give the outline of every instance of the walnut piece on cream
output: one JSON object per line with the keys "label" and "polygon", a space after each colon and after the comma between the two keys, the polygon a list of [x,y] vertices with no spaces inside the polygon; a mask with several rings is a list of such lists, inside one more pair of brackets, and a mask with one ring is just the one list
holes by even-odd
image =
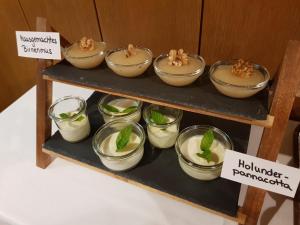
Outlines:
{"label": "walnut piece on cream", "polygon": [[188,64],[188,57],[187,53],[185,53],[183,49],[179,49],[178,51],[174,49],[172,49],[169,51],[168,58],[168,64],[171,65],[176,66],[180,66]]}
{"label": "walnut piece on cream", "polygon": [[85,37],[82,37],[80,40],[79,45],[80,49],[87,51],[90,51],[95,49],[95,41],[93,39]]}
{"label": "walnut piece on cream", "polygon": [[136,50],[134,46],[132,45],[134,44],[128,44],[127,51],[126,49],[125,54],[127,58],[133,55],[136,55]]}
{"label": "walnut piece on cream", "polygon": [[253,69],[253,64],[248,61],[244,61],[243,59],[239,59],[236,64],[235,63],[232,67],[232,73],[236,76],[244,78],[248,78],[249,77],[253,74],[254,68]]}

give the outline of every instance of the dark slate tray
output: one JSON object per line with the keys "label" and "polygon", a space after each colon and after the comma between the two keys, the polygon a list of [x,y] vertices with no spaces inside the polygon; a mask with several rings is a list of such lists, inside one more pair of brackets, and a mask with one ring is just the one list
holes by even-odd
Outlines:
{"label": "dark slate tray", "polygon": [[149,68],[143,75],[135,78],[126,78],[118,76],[107,67],[105,63],[94,69],[85,70],[77,69],[65,61],[63,61],[47,69],[42,73],[53,79],[83,86],[88,86],[94,88],[100,88],[109,91],[148,99],[152,99],[181,106],[229,115],[241,117],[253,120],[266,120],[268,112],[268,90],[266,89],[254,96],[246,99],[234,99],[220,94],[214,87],[210,81],[208,75],[208,66],[203,75],[195,82],[189,86],[181,87],[174,87],[163,83],[155,73],[152,64]]}
{"label": "dark slate tray", "polygon": [[[125,172],[111,172],[115,174],[151,187],[178,197],[203,206],[232,216],[236,216],[238,205],[238,201],[240,188],[240,184],[232,181],[221,178],[211,181],[201,181],[191,178],[182,171],[178,163],[176,153],[174,148],[163,150],[153,149],[147,140],[145,146],[145,152],[143,158],[137,167]],[[69,143],[63,140],[60,134],[57,132],[43,145],[46,149],[82,162],[105,171],[110,171],[103,166],[98,157],[94,152],[92,148],[92,139],[94,132],[104,123],[97,109],[96,104],[101,96],[101,94],[96,92],[88,99],[88,113],[91,124],[92,131],[89,137],[80,143]],[[215,126],[225,131],[232,139],[235,146],[235,150],[242,152],[246,152],[250,130],[250,125],[247,125],[239,123],[191,113],[184,112],[181,129],[190,125],[201,124],[207,124]],[[141,124],[144,125],[141,118]]]}

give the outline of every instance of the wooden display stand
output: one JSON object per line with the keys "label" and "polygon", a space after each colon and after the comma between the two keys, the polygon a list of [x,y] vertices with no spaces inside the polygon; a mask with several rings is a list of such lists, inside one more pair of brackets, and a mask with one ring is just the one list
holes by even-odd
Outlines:
{"label": "wooden display stand", "polygon": [[[279,73],[270,92],[272,98],[270,111],[265,119],[256,119],[235,115],[225,114],[218,111],[210,111],[205,109],[179,104],[173,101],[160,101],[159,99],[145,96],[137,96],[130,93],[102,87],[101,85],[97,86],[80,84],[67,79],[60,79],[44,74],[44,70],[54,64],[49,60],[38,60],[37,83],[37,134],[36,157],[36,163],[38,167],[45,168],[49,165],[54,157],[61,157],[76,163],[96,170],[123,180],[141,187],[148,190],[160,193],[164,195],[197,207],[232,220],[236,221],[240,224],[252,225],[256,224],[263,204],[266,191],[252,187],[248,187],[245,201],[243,206],[239,208],[235,216],[231,216],[225,213],[197,204],[185,199],[171,194],[168,190],[162,191],[139,182],[129,179],[123,174],[115,174],[105,170],[92,166],[77,159],[63,155],[45,148],[44,143],[51,138],[51,122],[47,114],[47,111],[52,102],[52,81],[60,82],[91,89],[101,92],[138,99],[146,102],[180,109],[194,113],[210,116],[241,123],[262,126],[264,130],[257,156],[264,159],[275,161],[277,157],[284,135],[289,117],[300,81],[300,41],[289,41]],[[47,27],[46,19],[42,18],[37,18],[37,31],[53,31],[52,27]],[[65,39],[61,37],[61,45],[65,47],[68,43]]]}

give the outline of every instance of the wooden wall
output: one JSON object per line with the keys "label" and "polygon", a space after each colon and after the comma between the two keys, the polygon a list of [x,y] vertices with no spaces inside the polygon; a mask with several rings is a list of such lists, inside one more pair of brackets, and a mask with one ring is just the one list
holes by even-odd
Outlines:
{"label": "wooden wall", "polygon": [[131,43],[147,47],[153,50],[155,56],[172,48],[183,48],[192,53],[200,53],[206,60],[210,64],[220,59],[233,58],[246,58],[266,66],[273,75],[279,66],[288,39],[300,39],[300,1],[294,0],[252,0],[250,4],[248,0],[194,0],[190,1],[172,0],[74,0],[0,0],[0,30],[2,34],[0,40],[2,44],[0,48],[0,74],[1,78],[0,89],[0,111],[35,84],[35,60],[17,57],[15,42],[15,30],[34,30],[36,16],[42,16],[47,17],[50,23],[70,41],[74,42],[84,35],[99,40],[104,40],[112,47],[124,46]]}

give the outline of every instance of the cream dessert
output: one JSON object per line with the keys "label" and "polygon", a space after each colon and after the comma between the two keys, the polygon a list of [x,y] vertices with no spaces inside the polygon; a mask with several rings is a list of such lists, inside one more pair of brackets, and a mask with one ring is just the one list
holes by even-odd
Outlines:
{"label": "cream dessert", "polygon": [[[138,147],[141,142],[141,138],[135,134],[133,133],[130,137],[129,143],[124,148],[121,152],[117,151],[116,141],[119,134],[119,132],[116,132],[104,139],[100,146],[100,150],[104,154],[110,156],[125,156],[132,152]],[[144,151],[143,146],[141,146],[137,153],[130,157],[126,159],[120,160],[107,160],[104,158],[102,158],[102,163],[108,168],[112,170],[119,171],[121,171],[129,169],[135,166],[141,160]]]}
{"label": "cream dessert", "polygon": [[153,57],[152,53],[149,49],[143,48],[139,48],[135,47],[131,44],[129,44],[127,48],[128,49],[117,49],[110,51],[106,57],[105,57],[107,65],[111,69],[117,74],[126,77],[135,77],[144,73],[147,68],[148,68],[152,61],[152,57]]}
{"label": "cream dessert", "polygon": [[115,96],[109,95],[107,95],[101,99],[98,106],[99,110],[102,115],[105,122],[106,123],[113,121],[117,119],[122,119],[135,122],[139,122],[139,121],[141,117],[141,110],[142,104],[140,101],[131,99],[123,98]]}
{"label": "cream dessert", "polygon": [[55,123],[59,129],[59,131],[65,140],[71,142],[76,142],[80,141],[88,136],[90,132],[90,126],[89,119],[86,113],[86,104],[85,100],[79,97],[73,96],[66,96],[59,99],[53,103],[50,107],[48,111],[49,116]]}
{"label": "cream dessert", "polygon": [[178,155],[179,163],[184,172],[190,176],[197,179],[202,180],[211,180],[216,178],[220,176],[225,153],[226,149],[233,149],[233,145],[231,141],[227,135],[220,130],[216,128],[207,126],[200,126],[196,125],[187,128],[182,131],[178,137],[176,144],[176,150]]}
{"label": "cream dessert", "polygon": [[269,79],[269,75],[268,71],[264,68],[258,65],[253,64],[249,62],[240,59],[236,61],[232,61],[233,65],[228,62],[218,62],[211,67],[210,74],[210,78],[215,87],[223,94],[230,97],[239,98],[244,98],[249,97],[255,94],[261,90],[266,86]]}
{"label": "cream dessert", "polygon": [[191,84],[193,82],[203,73],[205,65],[204,59],[202,57],[195,55],[189,55],[182,49],[177,50],[171,49],[168,55],[162,55],[156,58],[154,64],[155,72],[162,80],[168,84],[175,86],[183,86]]}
{"label": "cream dessert", "polygon": [[90,131],[90,125],[88,117],[86,115],[82,114],[77,118],[73,120],[66,118],[62,118],[62,120],[58,121],[57,122],[58,127],[60,132],[62,136],[66,141],[73,142],[77,142],[84,139],[85,138],[89,135]]}
{"label": "cream dessert", "polygon": [[106,44],[105,42],[97,42],[92,39],[89,39],[85,37],[83,37],[80,41],[75,43],[63,51],[64,56],[68,62],[69,62],[74,66],[83,69],[88,69],[93,68],[101,64],[105,56]]}
{"label": "cream dessert", "polygon": [[152,145],[157,148],[163,149],[172,147],[175,144],[179,131],[180,122],[182,117],[182,110],[173,109],[161,106],[151,104],[145,108],[143,113],[144,119],[147,124],[147,131],[149,140]]}
{"label": "cream dessert", "polygon": [[95,152],[99,157],[102,163],[108,168],[115,171],[122,171],[127,170],[137,165],[142,158],[144,151],[145,134],[142,127],[136,123],[125,121],[114,121],[106,124],[97,131],[93,139],[93,148]]}
{"label": "cream dessert", "polygon": [[[147,131],[149,140],[152,145],[158,148],[169,148],[173,146],[175,144],[179,131],[178,125],[176,123],[168,126],[158,127],[154,125],[149,124],[147,127]],[[176,119],[168,116],[166,117],[168,121],[167,123],[171,123]]]}

